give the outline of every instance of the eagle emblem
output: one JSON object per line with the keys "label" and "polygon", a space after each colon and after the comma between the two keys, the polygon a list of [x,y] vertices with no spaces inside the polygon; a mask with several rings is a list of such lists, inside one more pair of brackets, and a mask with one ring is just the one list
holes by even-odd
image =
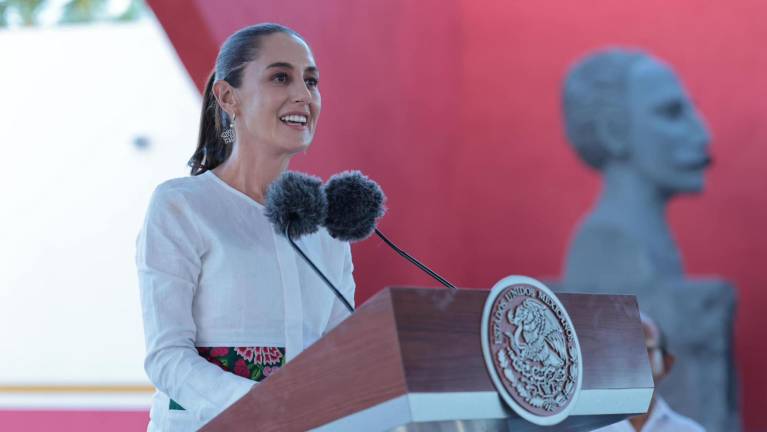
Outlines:
{"label": "eagle emblem", "polygon": [[499,392],[510,406],[524,418],[542,425],[553,425],[566,418],[580,389],[582,371],[580,348],[574,328],[564,308],[554,294],[543,284],[533,279],[519,276],[506,278],[494,287],[486,303],[483,318],[483,349],[488,369]]}

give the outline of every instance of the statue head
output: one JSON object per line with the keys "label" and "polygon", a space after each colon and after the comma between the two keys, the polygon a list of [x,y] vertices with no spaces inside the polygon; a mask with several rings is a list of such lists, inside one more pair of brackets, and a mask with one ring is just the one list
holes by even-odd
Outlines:
{"label": "statue head", "polygon": [[584,58],[572,67],[565,80],[563,92],[563,105],[567,136],[580,158],[594,169],[603,170],[607,167],[632,170],[666,194],[697,192],[703,189],[703,172],[710,162],[708,150],[710,135],[702,119],[675,73],[668,65],[641,51],[615,48],[599,51]]}

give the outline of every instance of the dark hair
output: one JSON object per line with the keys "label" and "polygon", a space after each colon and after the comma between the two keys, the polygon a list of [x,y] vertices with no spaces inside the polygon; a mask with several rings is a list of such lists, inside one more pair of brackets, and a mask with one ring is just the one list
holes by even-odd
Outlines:
{"label": "dark hair", "polygon": [[204,90],[199,133],[197,148],[187,164],[191,167],[191,175],[199,175],[218,166],[226,160],[231,153],[231,146],[224,143],[221,137],[222,132],[231,125],[231,120],[226,112],[221,109],[212,90],[213,84],[219,80],[225,80],[232,86],[236,88],[241,85],[243,68],[250,62],[254,60],[257,56],[261,38],[274,33],[285,33],[296,37],[304,41],[303,37],[295,31],[282,25],[270,23],[263,23],[242,28],[227,38],[221,47],[217,56],[214,69],[211,73]]}

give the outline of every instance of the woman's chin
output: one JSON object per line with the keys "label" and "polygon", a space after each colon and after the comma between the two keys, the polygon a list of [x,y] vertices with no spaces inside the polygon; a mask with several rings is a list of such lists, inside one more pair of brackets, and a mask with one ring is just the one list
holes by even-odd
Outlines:
{"label": "woman's chin", "polygon": [[310,147],[311,141],[302,141],[298,142],[287,142],[283,143],[281,147],[283,148],[286,153],[293,155],[306,151]]}

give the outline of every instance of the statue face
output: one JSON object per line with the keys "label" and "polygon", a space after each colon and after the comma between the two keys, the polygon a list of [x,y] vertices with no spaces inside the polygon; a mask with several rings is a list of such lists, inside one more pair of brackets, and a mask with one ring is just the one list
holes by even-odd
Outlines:
{"label": "statue face", "polygon": [[674,72],[668,66],[649,58],[639,61],[632,69],[629,84],[630,147],[629,152],[632,165],[646,178],[654,183],[664,193],[668,195],[701,191],[704,184],[704,171],[710,161],[708,149],[710,136],[703,121]]}

